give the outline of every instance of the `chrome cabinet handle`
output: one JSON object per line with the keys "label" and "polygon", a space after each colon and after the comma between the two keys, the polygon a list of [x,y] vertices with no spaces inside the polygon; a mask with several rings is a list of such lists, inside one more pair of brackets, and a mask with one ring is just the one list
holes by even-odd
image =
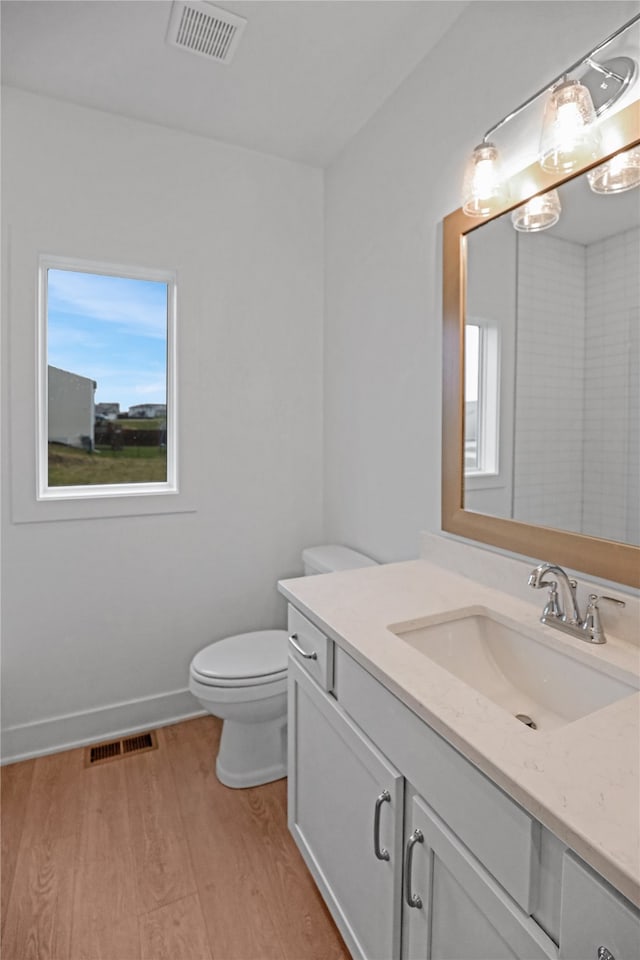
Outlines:
{"label": "chrome cabinet handle", "polygon": [[415,843],[424,843],[424,837],[421,830],[415,828],[408,841],[406,850],[405,865],[405,890],[406,902],[409,907],[416,908],[421,908],[423,904],[421,896],[411,893],[412,860]]}
{"label": "chrome cabinet handle", "polygon": [[597,956],[598,960],[615,960],[615,958],[605,945],[598,948]]}
{"label": "chrome cabinet handle", "polygon": [[380,817],[382,804],[386,802],[391,802],[391,796],[388,790],[384,790],[378,797],[375,804],[374,821],[373,829],[374,847],[375,856],[380,860],[389,861],[390,857],[389,851],[380,846],[380,840],[379,836],[380,828]]}
{"label": "chrome cabinet handle", "polygon": [[298,638],[297,633],[294,633],[289,636],[289,641],[294,648],[303,658],[313,660],[317,660],[318,658],[317,652],[313,651],[310,653],[305,652],[296,642]]}

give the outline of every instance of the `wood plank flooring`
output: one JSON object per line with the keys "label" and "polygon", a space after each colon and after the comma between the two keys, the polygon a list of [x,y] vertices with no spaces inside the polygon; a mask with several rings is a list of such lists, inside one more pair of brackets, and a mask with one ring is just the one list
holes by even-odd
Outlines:
{"label": "wood plank flooring", "polygon": [[296,848],[286,826],[286,780],[246,790],[231,790],[218,783],[213,769],[222,723],[207,716],[158,730],[159,749],[92,768],[84,768],[84,750],[79,749],[2,767],[2,960],[350,960],[348,952]]}

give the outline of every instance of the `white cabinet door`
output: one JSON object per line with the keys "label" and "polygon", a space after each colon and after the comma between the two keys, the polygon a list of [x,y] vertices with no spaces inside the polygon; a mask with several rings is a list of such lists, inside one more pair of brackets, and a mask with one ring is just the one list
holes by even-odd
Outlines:
{"label": "white cabinet door", "polygon": [[640,911],[612,888],[573,853],[567,852],[564,858],[562,884],[560,935],[560,953],[563,960],[636,960],[640,957]]}
{"label": "white cabinet door", "polygon": [[409,803],[405,834],[404,918],[403,922],[404,960],[531,960],[558,957],[556,946],[530,917],[526,915],[425,802],[415,795]]}
{"label": "white cabinet door", "polygon": [[401,776],[342,711],[334,700],[322,691],[290,657],[289,666],[289,827],[354,957],[369,960],[398,960],[400,949],[403,781]]}

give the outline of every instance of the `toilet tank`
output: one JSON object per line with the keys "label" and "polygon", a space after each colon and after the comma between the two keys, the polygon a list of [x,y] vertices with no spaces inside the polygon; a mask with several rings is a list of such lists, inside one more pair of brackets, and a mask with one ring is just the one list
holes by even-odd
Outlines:
{"label": "toilet tank", "polygon": [[356,551],[341,545],[323,545],[303,549],[302,556],[305,575],[320,574],[355,568],[377,565],[376,561]]}

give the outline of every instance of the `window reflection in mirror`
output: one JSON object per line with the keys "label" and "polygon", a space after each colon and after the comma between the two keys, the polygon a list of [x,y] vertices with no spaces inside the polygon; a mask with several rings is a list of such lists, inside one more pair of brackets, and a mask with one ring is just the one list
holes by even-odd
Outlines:
{"label": "window reflection in mirror", "polygon": [[174,279],[157,271],[108,272],[86,267],[79,261],[71,265],[43,257],[40,280],[41,306],[41,345],[47,345],[40,371],[41,380],[41,495],[108,493],[110,488],[157,491],[169,488],[173,466],[170,382],[168,356],[172,338]]}
{"label": "window reflection in mirror", "polygon": [[[508,213],[467,235],[467,318],[471,326],[477,314],[498,318],[503,344],[500,419],[513,415],[513,442],[508,457],[501,450],[501,487],[478,490],[467,467],[464,494],[464,507],[481,513],[633,544],[640,544],[640,375],[640,189],[616,195],[595,195],[583,175],[559,188],[562,210],[558,224],[538,233],[517,232]],[[509,436],[503,421],[500,435]]]}
{"label": "window reflection in mirror", "polygon": [[493,477],[498,473],[499,451],[499,341],[497,327],[490,321],[470,319],[465,326],[465,418],[464,451],[465,477]]}
{"label": "window reflection in mirror", "polygon": [[464,421],[465,425],[464,442],[464,459],[465,475],[478,470],[478,411],[480,371],[480,326],[469,322],[465,326],[465,400]]}

